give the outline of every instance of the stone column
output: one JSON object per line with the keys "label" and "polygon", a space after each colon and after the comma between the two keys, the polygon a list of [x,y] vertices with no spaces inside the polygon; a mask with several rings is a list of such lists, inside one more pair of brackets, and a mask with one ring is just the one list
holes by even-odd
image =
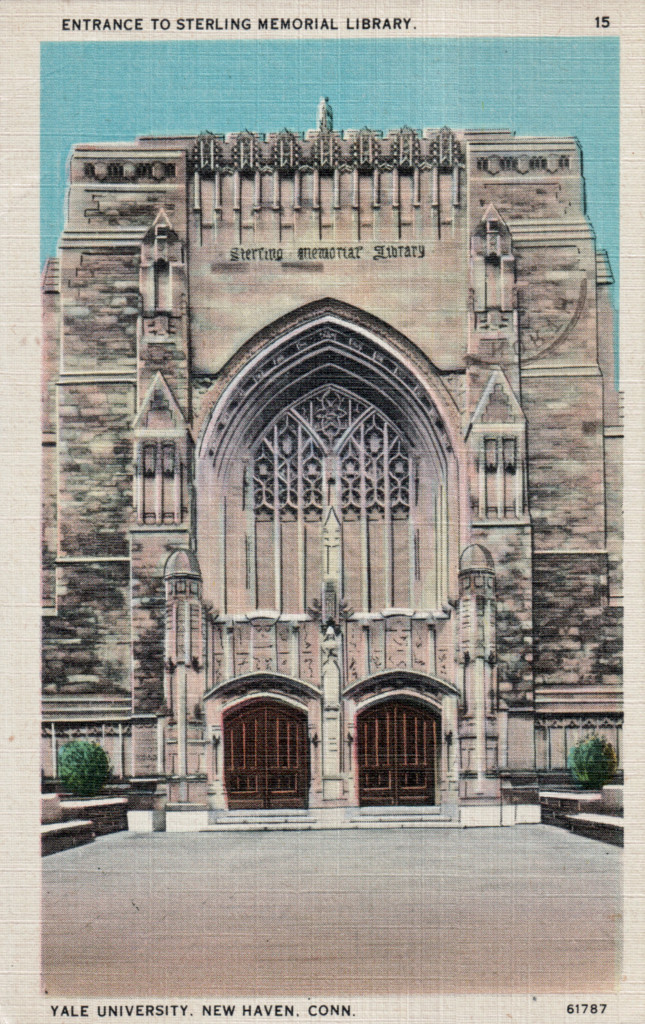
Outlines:
{"label": "stone column", "polygon": [[164,717],[160,716],[157,719],[157,773],[162,777],[165,773],[165,728],[166,722]]}
{"label": "stone column", "polygon": [[335,511],[339,473],[335,460],[328,459],[325,466],[325,478],[328,482],[327,493],[328,508],[323,529],[322,625],[324,636],[321,646],[321,669],[323,689],[322,714],[322,755],[323,801],[338,801],[344,797],[342,767],[341,677],[342,651],[340,632],[340,613],[342,574],[342,539],[340,523]]}
{"label": "stone column", "polygon": [[484,660],[482,656],[478,656],[471,662],[473,677],[473,711],[475,722],[475,760],[477,776],[476,793],[483,793],[486,767],[486,725],[484,681],[485,674],[484,667]]}
{"label": "stone column", "polygon": [[458,701],[455,696],[445,695],[442,700],[441,741],[441,763],[442,777],[440,781],[440,789],[442,812],[447,818],[456,819],[458,811],[459,771]]}
{"label": "stone column", "polygon": [[460,587],[460,651],[463,662],[467,667],[466,682],[467,714],[471,717],[475,738],[474,753],[476,780],[475,792],[483,795],[486,788],[486,764],[487,682],[495,656],[495,579],[494,564],[490,553],[482,545],[476,544],[464,549],[460,559],[459,583]]}
{"label": "stone column", "polygon": [[[176,693],[175,707],[178,757],[177,773],[179,786],[179,801],[186,801],[188,797],[188,676],[191,672],[191,693],[192,699],[203,692],[203,668],[198,665],[202,639],[201,573],[195,553],[189,549],[178,549],[169,556],[165,569],[166,601],[172,613],[165,617],[170,634],[166,637],[165,650],[169,659],[167,665],[175,669]],[[200,625],[193,637],[193,619]],[[191,609],[197,613],[191,619]]]}
{"label": "stone column", "polygon": [[226,809],[226,803],[223,780],[224,776],[224,746],[222,729],[221,725],[211,725],[210,730],[211,757],[212,761],[207,792],[207,800],[209,815],[209,821],[217,819],[217,813]]}
{"label": "stone column", "polygon": [[187,672],[185,664],[180,663],[177,667],[177,732],[178,754],[179,800],[187,801],[188,796],[187,773]]}
{"label": "stone column", "polygon": [[342,742],[340,696],[341,689],[340,654],[340,639],[336,634],[333,626],[329,624],[322,645],[322,671],[323,693],[322,744],[323,800],[340,800],[343,796],[341,765],[341,746]]}
{"label": "stone column", "polygon": [[165,782],[158,781],[156,787],[153,800],[153,808],[152,825],[153,831],[166,831],[166,807],[168,799],[168,788]]}

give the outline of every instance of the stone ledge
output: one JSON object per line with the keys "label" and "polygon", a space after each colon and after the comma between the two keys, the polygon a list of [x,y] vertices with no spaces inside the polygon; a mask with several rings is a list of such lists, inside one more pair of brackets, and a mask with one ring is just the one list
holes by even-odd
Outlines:
{"label": "stone ledge", "polygon": [[127,816],[127,808],[128,800],[124,797],[115,797],[83,800],[60,801],[60,817],[65,821],[73,820],[79,813],[91,818],[95,835],[105,835],[121,831],[126,831],[128,827]]}
{"label": "stone ledge", "polygon": [[579,814],[567,816],[567,822],[566,826],[570,831],[588,838],[620,846],[624,846],[624,830],[623,819],[615,816],[598,814]]}
{"label": "stone ledge", "polygon": [[41,853],[45,856],[91,842],[95,839],[93,822],[89,820],[74,819],[66,822],[58,822],[47,824],[41,826]]}
{"label": "stone ledge", "polygon": [[[579,835],[620,846],[623,846],[623,818],[615,813],[618,808],[612,805],[611,798],[605,804],[603,792],[569,792],[543,791],[539,793],[540,799],[541,823],[565,829]],[[611,789],[622,790],[622,787],[616,786]],[[601,813],[605,810],[614,811],[613,813]]]}
{"label": "stone ledge", "polygon": [[615,827],[623,828],[623,818],[617,816],[600,814],[584,813],[571,816],[571,821],[576,821],[601,824],[604,824]]}
{"label": "stone ledge", "polygon": [[583,803],[587,803],[600,802],[602,799],[601,794],[596,792],[587,793],[548,791],[540,791],[539,796],[540,800],[575,801]]}
{"label": "stone ledge", "polygon": [[92,809],[105,806],[126,805],[128,801],[125,797],[113,797],[109,798],[100,798],[96,799],[92,798],[85,800],[67,800],[63,799],[61,802],[61,809]]}
{"label": "stone ledge", "polygon": [[72,819],[65,821],[59,821],[41,825],[41,835],[45,835],[54,834],[60,832],[73,831],[83,827],[92,827],[93,823],[90,819]]}

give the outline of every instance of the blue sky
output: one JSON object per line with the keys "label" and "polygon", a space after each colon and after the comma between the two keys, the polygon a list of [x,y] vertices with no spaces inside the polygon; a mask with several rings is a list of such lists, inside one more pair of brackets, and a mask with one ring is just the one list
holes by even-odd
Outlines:
{"label": "blue sky", "polygon": [[62,230],[67,159],[73,143],[128,140],[142,134],[192,134],[206,129],[220,133],[242,129],[273,131],[286,127],[300,132],[313,127],[319,95],[329,95],[334,112],[334,127],[340,130],[365,126],[387,130],[405,123],[415,128],[509,128],[518,134],[576,136],[583,146],[588,212],[596,232],[598,247],[608,249],[616,277],[618,273],[619,117],[619,42],[617,38],[523,38],[356,40],[106,42],[43,43],[41,58],[41,258],[55,254],[57,238]]}

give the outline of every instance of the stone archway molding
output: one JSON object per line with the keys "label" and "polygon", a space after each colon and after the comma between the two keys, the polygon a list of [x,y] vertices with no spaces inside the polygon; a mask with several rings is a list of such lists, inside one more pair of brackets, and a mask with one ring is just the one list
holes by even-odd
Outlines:
{"label": "stone archway molding", "polygon": [[266,672],[254,672],[232,678],[217,684],[205,693],[203,699],[205,704],[212,699],[221,699],[226,710],[238,704],[260,698],[281,700],[301,710],[307,710],[307,701],[312,699],[320,700],[320,691],[316,687],[302,680],[278,673]]}
{"label": "stone archway molding", "polygon": [[453,684],[429,675],[406,670],[389,670],[366,678],[354,683],[343,692],[343,698],[354,700],[359,711],[381,700],[389,699],[393,696],[403,695],[431,705],[436,708],[441,708],[441,701],[444,696],[460,698],[459,689]]}
{"label": "stone archway molding", "polygon": [[301,362],[307,375],[306,363],[319,348],[321,358],[337,353],[344,365],[368,368],[376,382],[396,400],[401,395],[419,424],[428,424],[434,445],[441,451],[462,454],[463,442],[459,411],[451,394],[442,379],[446,372],[438,369],[415,344],[383,321],[357,308],[329,297],[300,307],[268,325],[246,342],[224,367],[216,382],[204,395],[201,412],[196,428],[198,462],[209,457],[216,461],[230,425],[235,422],[237,433],[245,406],[257,409],[255,395],[262,396],[269,381],[275,387],[277,380],[296,377]]}
{"label": "stone archway molding", "polygon": [[365,697],[356,703],[356,715],[360,714],[364,711],[381,703],[389,702],[394,699],[412,701],[429,708],[439,715],[441,714],[442,702],[431,694],[425,694],[409,687],[402,688],[392,688],[379,693]]}

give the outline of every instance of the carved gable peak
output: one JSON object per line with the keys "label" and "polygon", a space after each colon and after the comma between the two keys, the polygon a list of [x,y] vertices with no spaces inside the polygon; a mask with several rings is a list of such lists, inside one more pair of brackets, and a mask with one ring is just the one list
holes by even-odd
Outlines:
{"label": "carved gable peak", "polygon": [[476,424],[492,424],[499,425],[523,423],[525,418],[521,407],[506,377],[501,369],[495,369],[492,373],[477,405],[469,426],[469,430]]}
{"label": "carved gable peak", "polygon": [[475,231],[475,235],[483,237],[491,233],[505,236],[509,236],[509,230],[506,223],[493,204],[491,203],[486,207],[479,224]]}
{"label": "carved gable peak", "polygon": [[160,242],[172,245],[178,241],[178,236],[173,227],[170,218],[162,206],[157,213],[150,227],[144,236],[143,241],[144,246]]}
{"label": "carved gable peak", "polygon": [[173,432],[186,429],[186,423],[178,404],[161,372],[157,372],[146,393],[135,421],[134,426],[135,431]]}
{"label": "carved gable peak", "polygon": [[481,219],[483,224],[491,225],[496,224],[500,228],[507,229],[507,225],[499,213],[494,205],[491,202],[486,208]]}
{"label": "carved gable peak", "polygon": [[153,228],[158,228],[159,226],[163,226],[167,228],[172,230],[172,224],[169,217],[167,213],[163,207],[161,207],[155,217],[153,223]]}

